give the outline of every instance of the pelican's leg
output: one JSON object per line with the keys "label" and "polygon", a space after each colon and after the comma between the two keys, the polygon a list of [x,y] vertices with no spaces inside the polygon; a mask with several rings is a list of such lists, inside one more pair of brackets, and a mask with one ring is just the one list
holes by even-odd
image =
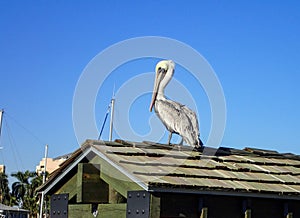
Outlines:
{"label": "pelican's leg", "polygon": [[172,132],[170,130],[168,138],[168,143],[166,144],[170,145],[170,143],[172,136]]}

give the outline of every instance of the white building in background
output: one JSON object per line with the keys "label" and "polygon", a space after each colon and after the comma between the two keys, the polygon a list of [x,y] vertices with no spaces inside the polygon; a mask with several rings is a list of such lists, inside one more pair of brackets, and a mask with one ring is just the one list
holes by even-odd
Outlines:
{"label": "white building in background", "polygon": [[5,165],[0,165],[0,173],[5,173]]}
{"label": "white building in background", "polygon": [[[60,164],[64,162],[66,160],[71,156],[71,154],[67,154],[67,155],[60,156],[55,158],[47,158],[46,167],[46,172],[48,172],[50,174],[54,171],[59,168]],[[42,159],[39,164],[39,165],[36,166],[36,173],[39,175],[43,174],[45,162],[45,158],[42,158]]]}

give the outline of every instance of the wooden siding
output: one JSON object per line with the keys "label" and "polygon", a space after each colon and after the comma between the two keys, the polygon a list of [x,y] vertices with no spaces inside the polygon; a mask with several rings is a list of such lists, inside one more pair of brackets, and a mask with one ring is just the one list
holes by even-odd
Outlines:
{"label": "wooden siding", "polygon": [[100,175],[100,165],[98,164],[84,163],[80,163],[79,165],[78,163],[77,182],[77,202],[80,203],[107,203],[108,201],[108,197],[109,189],[108,184],[101,180]]}
{"label": "wooden siding", "polygon": [[69,212],[68,217],[77,218],[104,218],[126,218],[126,204],[99,204],[97,207],[98,211],[97,216],[94,216],[91,211],[92,211],[92,205],[90,204],[70,204],[69,207]]}

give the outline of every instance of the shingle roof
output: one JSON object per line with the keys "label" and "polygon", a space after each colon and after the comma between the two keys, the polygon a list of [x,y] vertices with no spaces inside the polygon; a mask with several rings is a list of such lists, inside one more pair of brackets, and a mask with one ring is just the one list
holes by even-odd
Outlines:
{"label": "shingle roof", "polygon": [[[300,199],[300,157],[291,153],[285,154],[261,149],[247,148],[240,150],[229,148],[221,148],[217,149],[209,148],[200,151],[184,146],[171,146],[147,142],[140,143],[117,140],[114,142],[107,142],[92,140],[87,140],[82,147],[85,149],[90,148],[99,156],[109,162],[112,167],[116,168],[143,188],[149,191],[172,191],[195,192],[212,192],[237,194],[241,195],[252,194],[267,195],[275,197],[283,197]],[[75,159],[75,157],[68,159],[68,162]],[[75,154],[80,155],[78,149]]]}

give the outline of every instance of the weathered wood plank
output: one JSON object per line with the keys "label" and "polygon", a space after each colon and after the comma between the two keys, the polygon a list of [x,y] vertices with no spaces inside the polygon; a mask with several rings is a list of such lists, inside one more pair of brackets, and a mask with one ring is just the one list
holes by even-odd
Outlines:
{"label": "weathered wood plank", "polygon": [[200,218],[207,218],[208,216],[208,209],[209,208],[205,207],[203,209],[202,207]]}
{"label": "weathered wood plank", "polygon": [[152,194],[150,196],[150,218],[155,218],[160,217],[161,200],[160,196],[156,196]]}
{"label": "weathered wood plank", "polygon": [[127,202],[126,201],[126,198],[124,197],[113,188],[110,185],[109,188],[109,197],[108,202],[112,204],[123,203]]}
{"label": "weathered wood plank", "polygon": [[[126,204],[99,204],[97,210],[98,208],[98,212],[96,218],[108,218],[106,217],[115,218],[125,218],[126,216]],[[81,217],[88,218],[92,218],[96,217],[92,215],[92,204],[70,204],[69,207],[69,212],[68,217],[77,218],[83,218]]]}
{"label": "weathered wood plank", "polygon": [[69,200],[74,197],[77,193],[77,176],[76,174],[72,176],[70,180],[66,181],[59,189],[55,191],[55,194],[61,194],[68,193],[69,195]]}
{"label": "weathered wood plank", "polygon": [[245,218],[251,218],[251,209],[246,209],[245,212]]}
{"label": "weathered wood plank", "polygon": [[98,156],[97,156],[91,160],[90,163],[100,164],[101,166],[100,178],[108,184],[118,192],[124,197],[127,198],[127,191],[132,190],[143,190],[141,186],[134,182],[117,169],[111,166],[109,163],[102,159]]}
{"label": "weathered wood plank", "polygon": [[77,202],[80,203],[107,203],[108,201],[108,186],[104,181],[100,179],[100,164],[80,163],[79,165],[78,163],[77,182]]}
{"label": "weathered wood plank", "polygon": [[127,198],[127,191],[132,190],[143,190],[139,185],[133,182],[127,181],[130,179],[126,178],[120,178],[121,177],[120,175],[119,179],[115,178],[115,176],[112,177],[103,173],[101,173],[101,177],[104,181],[110,185],[119,193],[124,197]]}

